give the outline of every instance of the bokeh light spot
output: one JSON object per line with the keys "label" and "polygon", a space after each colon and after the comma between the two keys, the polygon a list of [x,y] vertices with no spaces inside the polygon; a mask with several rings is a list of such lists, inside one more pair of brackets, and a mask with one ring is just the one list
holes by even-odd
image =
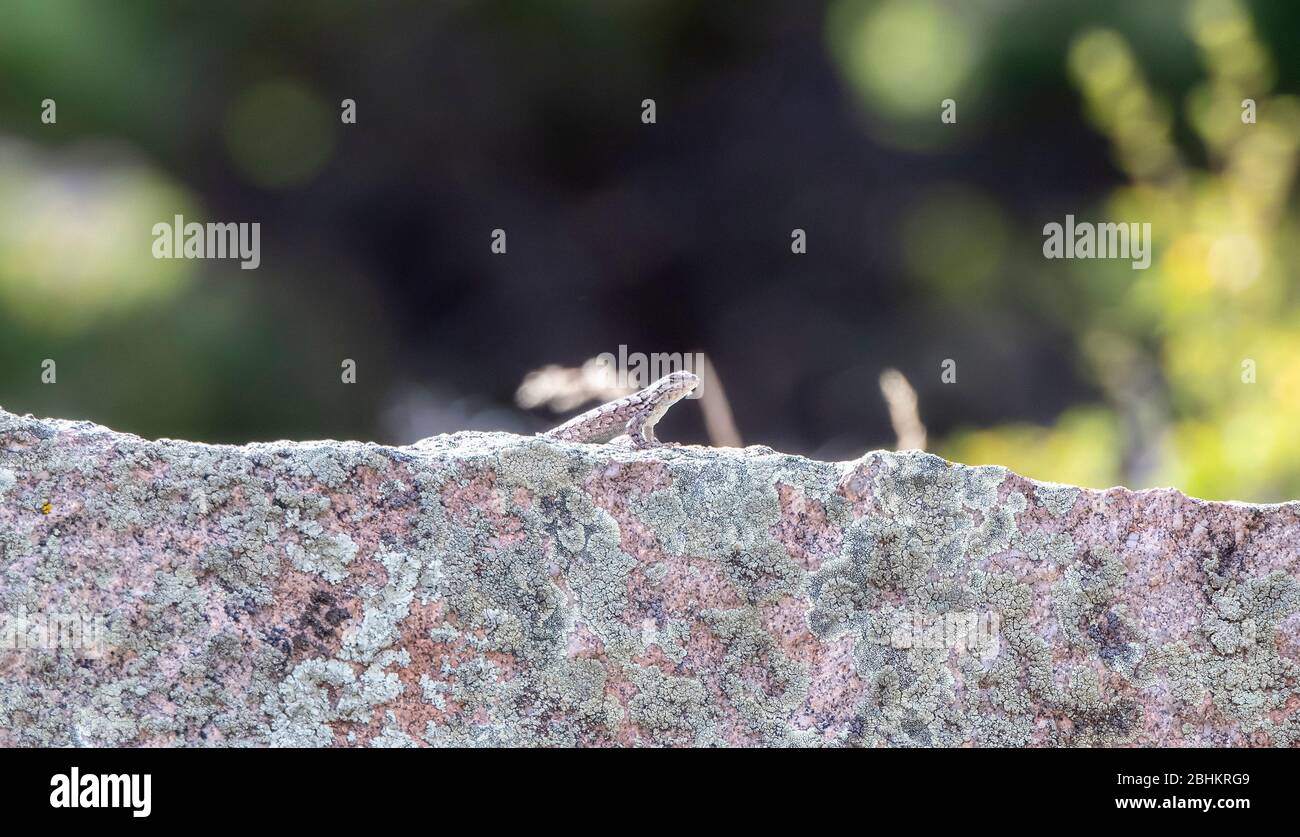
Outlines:
{"label": "bokeh light spot", "polygon": [[966,300],[984,295],[989,289],[990,282],[1003,259],[1007,238],[1007,225],[1000,207],[993,199],[969,187],[954,184],[937,187],[924,193],[905,213],[902,223],[903,261],[915,275],[925,281],[935,291],[954,299]]}
{"label": "bokeh light spot", "polygon": [[121,159],[87,146],[64,155],[51,155],[15,142],[0,146],[0,213],[6,220],[0,227],[0,302],[5,314],[50,333],[73,333],[104,314],[126,311],[145,302],[173,296],[192,274],[193,262],[152,258],[152,225],[185,210],[187,199],[183,192],[157,171],[138,161]]}
{"label": "bokeh light spot", "polygon": [[1241,291],[1253,284],[1258,279],[1263,267],[1264,258],[1259,244],[1254,237],[1244,234],[1234,234],[1220,237],[1211,245],[1208,256],[1208,272],[1217,286],[1232,291]]}
{"label": "bokeh light spot", "polygon": [[278,80],[260,84],[244,92],[232,105],[225,124],[225,139],[232,161],[250,182],[267,189],[295,188],[312,180],[329,160],[335,143],[335,117],[319,97],[296,81]]}
{"label": "bokeh light spot", "polygon": [[866,99],[871,107],[886,116],[910,118],[932,115],[937,122],[940,100],[959,94],[973,66],[975,53],[972,37],[956,15],[930,0],[888,0],[882,3],[865,3],[860,0],[837,0],[828,15],[829,38],[847,78]]}

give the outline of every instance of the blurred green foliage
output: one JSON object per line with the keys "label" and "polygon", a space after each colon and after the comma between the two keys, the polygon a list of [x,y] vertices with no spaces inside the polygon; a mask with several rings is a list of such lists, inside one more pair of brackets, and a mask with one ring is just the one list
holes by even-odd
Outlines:
{"label": "blurred green foliage", "polygon": [[[1110,140],[1117,165],[1130,180],[1096,207],[1079,209],[1081,218],[1151,222],[1157,257],[1148,271],[1134,271],[1124,262],[1076,261],[1042,270],[1040,281],[1058,283],[1053,294],[1069,303],[1053,313],[1075,336],[1079,362],[1106,396],[1106,403],[1069,410],[1051,427],[1012,426],[965,430],[943,441],[939,451],[962,462],[1002,464],[1034,477],[1101,487],[1121,483],[1135,487],[1173,485],[1202,498],[1269,501],[1300,496],[1300,227],[1293,195],[1300,135],[1300,100],[1272,93],[1276,72],[1244,6],[1234,0],[1195,0],[1180,21],[1200,52],[1206,75],[1180,105],[1198,143],[1186,151],[1174,137],[1178,107],[1164,102],[1145,79],[1139,58],[1118,32],[1092,27],[1075,35],[1067,61],[1093,125]],[[957,262],[979,264],[967,243],[931,236],[918,244],[904,238],[921,279],[961,274],[928,248],[936,247]],[[1254,99],[1257,122],[1243,121],[1243,101]],[[966,223],[971,230],[996,216],[991,210]]]}
{"label": "blurred green foliage", "polygon": [[[1092,125],[1110,141],[1116,164],[1129,181],[1095,206],[1072,209],[1079,219],[1150,222],[1157,258],[1146,271],[1132,270],[1127,262],[1083,261],[1045,263],[1032,250],[1006,253],[1006,222],[999,207],[971,186],[922,195],[907,209],[900,241],[904,263],[927,290],[964,305],[997,306],[1012,297],[1042,301],[1041,314],[1074,335],[1078,363],[1105,396],[1104,403],[1072,407],[1047,428],[1017,424],[960,430],[939,441],[939,453],[962,462],[1001,464],[1033,477],[1100,487],[1121,483],[1136,487],[1171,484],[1200,497],[1266,500],[1300,497],[1300,264],[1297,258],[1300,218],[1292,200],[1300,132],[1300,105],[1294,96],[1273,95],[1277,72],[1245,6],[1237,0],[1198,0],[1163,7],[1182,16],[1168,19],[1195,44],[1206,75],[1180,105],[1165,102],[1143,75],[1142,63],[1124,36],[1112,28],[1090,25],[1073,34],[1066,62]],[[974,87],[981,49],[991,48],[985,27],[963,25],[974,9],[948,14],[930,1],[915,4],[837,0],[830,16],[829,42],[847,81],[861,93],[873,135],[909,148],[933,147],[941,142],[938,102]],[[1175,135],[1179,110],[1195,142],[1185,151]],[[1244,122],[1242,104],[1253,98],[1257,122]]]}
{"label": "blurred green foliage", "polygon": [[[450,11],[397,2],[374,13],[339,1],[290,8],[239,0],[210,13],[168,3],[104,4],[82,0],[13,0],[0,14],[0,405],[19,411],[92,419],[134,432],[222,441],[321,435],[383,437],[378,415],[397,388],[459,365],[457,356],[424,358],[394,335],[402,306],[441,322],[449,344],[483,364],[443,392],[512,392],[520,373],[554,359],[508,341],[500,320],[538,316],[547,330],[571,333],[623,303],[638,321],[646,304],[624,291],[560,285],[554,265],[505,276],[442,250],[428,258],[445,276],[429,277],[413,267],[431,229],[458,241],[512,218],[604,219],[601,200],[633,220],[612,229],[611,253],[642,245],[655,252],[702,230],[636,229],[631,210],[681,186],[738,159],[744,185],[773,183],[780,194],[812,189],[798,215],[823,202],[832,217],[868,184],[838,183],[839,193],[790,185],[819,146],[798,147],[787,167],[760,148],[690,158],[671,145],[653,149],[640,193],[601,177],[600,161],[624,166],[642,97],[658,90],[663,136],[705,83],[723,87],[733,69],[713,55],[723,40],[761,66],[770,32],[692,2],[488,2]],[[1300,101],[1278,92],[1280,73],[1250,8],[1235,0],[1192,0],[1157,4],[907,0],[831,0],[812,38],[860,111],[861,144],[935,161],[927,179],[898,200],[896,229],[880,224],[858,255],[892,248],[918,299],[917,319],[944,309],[997,326],[1014,310],[1060,339],[1097,395],[1044,422],[973,422],[938,437],[937,453],[969,463],[998,463],[1037,478],[1094,486],[1172,484],[1198,497],[1269,501],[1300,497],[1300,215],[1295,198]],[[1028,95],[1052,73],[1067,73],[1093,131],[1108,144],[1122,184],[1084,206],[1055,205],[1052,182],[1015,207],[972,168],[943,167],[944,155],[997,132],[996,95]],[[795,297],[841,298],[860,277],[856,264],[839,275],[821,262],[820,286],[789,288],[788,275],[744,278],[749,299],[706,287],[687,318],[724,323],[755,311],[744,303],[777,298],[823,360],[873,339],[853,310],[832,327]],[[153,260],[148,231],[177,212],[193,220],[265,221],[263,268],[243,273],[235,263]],[[1039,229],[1069,211],[1082,219],[1151,222],[1156,253],[1148,271],[1121,261],[1044,261]],[[391,164],[418,194],[479,193],[487,214],[398,194],[389,208],[363,189]],[[758,71],[753,87],[726,91],[726,100],[759,105],[728,117],[745,122],[743,150],[761,137],[778,84]],[[338,122],[338,99],[356,87],[373,94],[358,105],[363,123],[381,126],[369,154]],[[1164,92],[1186,52],[1201,79],[1176,102]],[[801,382],[788,370],[771,397],[795,405],[818,370],[803,369]],[[349,237],[379,212],[392,209],[375,224],[383,253],[366,252]],[[57,93],[59,124],[41,126],[36,103]],[[340,358],[360,361],[359,383],[339,385]],[[423,50],[419,20],[443,30],[431,56]],[[660,263],[608,262],[660,281]],[[57,359],[60,387],[40,383],[42,359]],[[939,122],[939,102],[957,100],[957,126]],[[576,315],[534,311],[551,294]],[[408,50],[394,67],[368,43]],[[379,282],[388,257],[409,284]],[[312,213],[325,197],[348,209],[332,217]],[[1257,123],[1241,122],[1244,98],[1256,101]],[[410,130],[422,113],[432,120],[433,134]],[[958,355],[959,379],[981,360]],[[563,125],[588,141],[573,151]],[[370,13],[393,15],[387,26],[371,25]],[[814,229],[812,253],[831,249]],[[815,97],[816,83],[784,95]],[[331,76],[340,55],[354,62]],[[513,315],[491,302],[515,300]],[[732,210],[724,189],[715,209]]]}

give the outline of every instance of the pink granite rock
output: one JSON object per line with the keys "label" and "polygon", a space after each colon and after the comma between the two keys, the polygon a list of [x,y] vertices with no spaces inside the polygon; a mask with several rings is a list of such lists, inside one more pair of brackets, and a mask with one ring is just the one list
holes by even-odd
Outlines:
{"label": "pink granite rock", "polygon": [[1032,482],[1000,468],[957,466],[926,454],[873,452],[854,462],[824,463],[759,448],[634,450],[477,432],[436,437],[407,448],[336,442],[255,444],[239,448],[141,439],[91,425],[0,415],[0,745],[884,745],[888,746],[1295,745],[1300,735],[1300,507],[1199,502],[1172,491],[1094,491]]}

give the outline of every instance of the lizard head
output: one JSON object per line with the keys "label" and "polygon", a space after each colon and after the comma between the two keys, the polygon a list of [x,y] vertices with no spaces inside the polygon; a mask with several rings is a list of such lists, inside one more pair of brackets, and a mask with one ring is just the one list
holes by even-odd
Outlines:
{"label": "lizard head", "polygon": [[652,384],[650,389],[666,398],[669,403],[673,403],[691,393],[700,383],[700,377],[690,372],[680,371],[671,373],[661,378]]}
{"label": "lizard head", "polygon": [[691,372],[673,372],[655,381],[640,394],[647,410],[643,423],[653,440],[653,427],[660,420],[670,407],[693,391],[700,384],[700,379]]}

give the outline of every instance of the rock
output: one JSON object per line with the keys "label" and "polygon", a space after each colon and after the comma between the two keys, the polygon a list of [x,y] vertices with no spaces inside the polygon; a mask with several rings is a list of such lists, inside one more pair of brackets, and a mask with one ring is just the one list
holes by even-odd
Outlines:
{"label": "rock", "polygon": [[1296,745],[1300,734],[1300,503],[1266,506],[1198,501],[1169,489],[1096,491],[1033,482],[999,467],[966,467],[921,453],[872,452],[853,462],[826,463],[761,449],[631,448],[560,443],[500,433],[458,433],[399,448],[351,442],[284,442],[236,447],[139,438],[91,425],[0,413],[0,746],[338,745],[884,745],[889,746]]}

